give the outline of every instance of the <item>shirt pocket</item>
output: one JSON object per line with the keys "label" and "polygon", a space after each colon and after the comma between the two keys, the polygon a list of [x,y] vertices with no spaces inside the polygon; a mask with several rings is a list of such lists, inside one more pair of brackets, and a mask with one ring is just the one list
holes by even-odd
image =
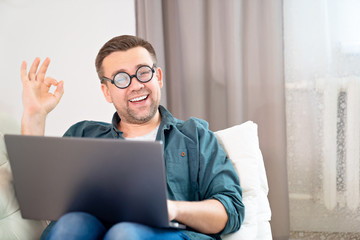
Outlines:
{"label": "shirt pocket", "polygon": [[178,148],[166,152],[165,158],[166,172],[168,187],[169,194],[174,196],[176,200],[186,200],[190,198],[191,192],[191,183],[190,179],[191,179],[190,173],[189,162],[189,156],[187,148]]}

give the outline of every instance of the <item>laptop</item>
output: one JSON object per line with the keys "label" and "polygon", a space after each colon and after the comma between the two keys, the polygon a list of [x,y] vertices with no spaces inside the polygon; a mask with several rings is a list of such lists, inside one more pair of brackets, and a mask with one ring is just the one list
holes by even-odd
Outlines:
{"label": "laptop", "polygon": [[169,222],[167,207],[167,192],[163,153],[163,146],[161,142],[139,141],[130,141],[115,139],[76,138],[15,135],[4,135],[9,160],[13,174],[15,191],[20,207],[23,218],[42,220],[56,220],[66,213],[77,211],[86,212],[94,215],[106,224],[112,224],[124,221],[135,222],[155,227],[166,228],[172,227],[185,229],[185,226],[176,222]]}

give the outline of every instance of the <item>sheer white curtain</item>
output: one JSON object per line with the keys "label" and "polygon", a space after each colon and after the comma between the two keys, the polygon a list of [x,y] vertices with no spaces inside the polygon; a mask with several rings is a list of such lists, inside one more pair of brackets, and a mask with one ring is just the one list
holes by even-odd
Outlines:
{"label": "sheer white curtain", "polygon": [[360,236],[360,214],[360,172],[359,168],[360,152],[360,29],[360,1],[354,0],[286,0],[284,4],[284,52],[286,89],[287,151],[290,210],[290,228],[293,237],[308,239],[317,235],[323,239],[332,235],[346,239]]}

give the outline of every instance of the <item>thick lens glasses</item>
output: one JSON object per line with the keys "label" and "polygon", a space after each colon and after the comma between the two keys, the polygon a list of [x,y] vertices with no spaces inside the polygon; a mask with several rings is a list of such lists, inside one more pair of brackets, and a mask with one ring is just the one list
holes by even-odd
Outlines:
{"label": "thick lens glasses", "polygon": [[104,77],[103,76],[102,80],[108,81],[115,85],[117,87],[121,89],[127,88],[131,83],[132,78],[136,78],[139,82],[144,83],[149,82],[152,78],[155,71],[155,69],[154,71],[155,65],[152,67],[145,65],[139,67],[134,75],[129,75],[128,73],[124,72],[120,72],[118,73],[111,79]]}

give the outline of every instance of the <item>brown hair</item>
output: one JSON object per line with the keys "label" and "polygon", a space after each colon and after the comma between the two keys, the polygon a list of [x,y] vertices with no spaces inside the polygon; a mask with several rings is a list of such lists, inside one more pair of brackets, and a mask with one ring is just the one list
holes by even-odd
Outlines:
{"label": "brown hair", "polygon": [[156,65],[157,59],[155,51],[151,44],[145,40],[135,36],[127,35],[121,35],[123,36],[118,36],[113,38],[104,44],[102,48],[100,50],[97,56],[95,61],[96,69],[99,79],[102,80],[103,76],[103,72],[102,65],[104,58],[111,54],[112,53],[118,51],[125,51],[135,47],[140,47],[138,46],[145,48],[150,54],[153,59],[155,65]]}

